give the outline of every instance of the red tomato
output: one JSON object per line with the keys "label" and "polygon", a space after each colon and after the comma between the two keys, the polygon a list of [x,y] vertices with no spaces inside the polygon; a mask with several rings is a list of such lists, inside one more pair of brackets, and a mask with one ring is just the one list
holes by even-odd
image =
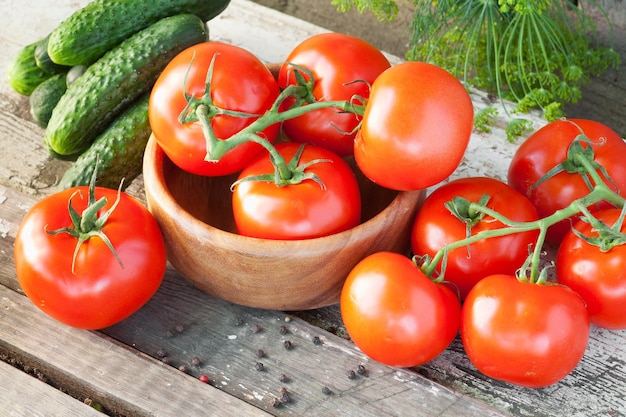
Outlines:
{"label": "red tomato", "polygon": [[479,371],[490,377],[517,385],[533,388],[549,386],[563,379],[578,365],[586,349],[589,336],[589,318],[584,302],[580,296],[567,287],[560,285],[541,285],[521,281],[510,275],[492,275],[478,282],[467,296],[462,309],[461,320],[461,338],[468,357]]}
{"label": "red tomato", "polygon": [[[458,219],[443,205],[457,196],[462,197],[472,202],[478,202],[485,193],[490,196],[487,207],[496,211],[511,220],[521,222],[538,220],[538,215],[536,209],[529,200],[506,184],[498,180],[484,177],[474,177],[455,180],[443,185],[427,197],[417,215],[413,226],[411,240],[413,252],[417,255],[428,255],[433,256],[446,245],[464,239],[467,235],[466,223]],[[455,284],[463,300],[474,285],[485,276],[496,274],[514,274],[517,269],[521,267],[529,254],[529,247],[535,243],[538,236],[538,231],[534,231],[480,240],[467,247],[458,248],[448,252],[444,280]],[[503,228],[503,224],[489,216],[483,216],[471,229],[471,236],[483,231]]]}
{"label": "red tomato", "polygon": [[[323,148],[311,145],[303,145],[290,142],[276,145],[276,150],[289,162],[301,146],[305,146],[297,166],[301,166],[315,160],[325,160],[311,164],[303,172],[317,175],[323,186],[312,179],[307,179],[296,185],[277,186],[273,181],[257,180],[238,182],[233,191],[233,212],[236,226],[241,235],[267,239],[306,239],[324,236],[349,229],[359,224],[361,213],[360,190],[354,173],[348,164],[337,155]],[[274,171],[269,155],[262,155],[250,163],[240,174],[239,178],[269,174],[273,175]]]}
{"label": "red tomato", "polygon": [[[214,104],[224,109],[261,115],[270,108],[279,94],[279,88],[269,69],[253,54],[237,46],[216,42],[208,42],[195,45],[183,51],[170,61],[157,80],[152,90],[149,105],[149,120],[155,138],[168,157],[180,168],[197,175],[224,175],[238,172],[255,156],[263,149],[260,145],[250,142],[238,146],[227,153],[217,162],[205,162],[206,150],[206,140],[199,122],[179,123],[178,118],[188,104],[184,92],[198,98],[204,95],[207,74],[211,61],[215,58],[214,68],[211,80],[211,97]],[[210,120],[217,138],[225,139],[236,133],[253,122],[257,117],[238,117],[226,115],[217,115]],[[260,133],[271,142],[276,139],[280,125],[274,125]]]}
{"label": "red tomato", "polygon": [[377,361],[392,366],[407,367],[416,366],[430,361],[446,349],[458,332],[460,319],[460,303],[455,294],[445,286],[432,281],[408,258],[400,254],[388,252],[379,252],[365,258],[352,269],[345,282],[341,293],[340,304],[342,318],[348,332],[355,344],[367,355]]}
{"label": "red tomato", "polygon": [[397,190],[412,190],[423,189],[438,183],[448,177],[460,164],[468,144],[473,127],[473,106],[469,95],[464,86],[448,72],[434,65],[420,62],[405,62],[391,67],[380,75],[373,84],[360,129],[355,140],[354,152],[357,163],[365,175],[378,185]]}
{"label": "red tomato", "polygon": [[[281,67],[278,79],[279,87],[284,88],[290,84],[295,84],[295,78],[292,74],[294,64],[305,68],[312,72],[315,79],[313,94],[317,100],[329,101],[340,100],[350,101],[355,95],[368,99],[370,86],[379,75],[391,65],[383,53],[370,44],[359,38],[339,33],[325,33],[312,36],[301,43],[287,56],[285,64]],[[303,143],[311,143],[329,149],[342,156],[353,155],[353,150],[355,133],[352,133],[360,122],[360,118],[351,113],[343,113],[331,108],[312,111],[293,119],[286,120],[283,124],[284,131],[291,140]]]}
{"label": "red tomato", "polygon": [[[619,190],[622,195],[626,187],[626,166],[623,162],[623,156],[626,152],[626,145],[620,136],[606,125],[591,120],[571,119],[551,122],[534,133],[520,145],[510,164],[508,174],[508,183],[530,199],[537,208],[540,216],[545,217],[568,205],[574,200],[585,196],[590,190],[584,182],[581,175],[577,173],[561,172],[532,189],[533,185],[549,171],[567,158],[567,151],[573,141],[580,133],[580,128],[593,143],[592,147],[595,153],[595,161],[604,167],[617,187],[608,182],[610,188]],[[564,220],[548,229],[547,242],[558,244],[571,226],[570,220]],[[600,204],[589,209],[608,208],[608,204]]]}
{"label": "red tomato", "polygon": [[[88,204],[89,187],[81,187],[67,189],[49,196],[36,203],[23,218],[15,240],[14,256],[18,281],[26,294],[38,307],[53,318],[70,326],[88,329],[99,329],[110,326],[130,316],[149,300],[161,284],[166,264],[165,248],[159,227],[149,211],[138,201],[126,194],[121,193],[119,202],[101,230],[109,239],[122,265],[101,237],[91,237],[80,246],[75,258],[74,273],[72,266],[78,239],[65,232],[53,234],[47,232],[73,226],[68,209],[68,201],[73,194],[72,205],[80,215]],[[95,187],[95,199],[105,197],[108,203],[97,212],[101,215],[113,205],[117,196],[117,190]]]}
{"label": "red tomato", "polygon": [[[599,247],[589,244],[577,236],[570,230],[564,238],[557,253],[556,262],[556,270],[557,280],[577,292],[586,301],[591,323],[604,328],[615,329],[626,329],[626,245],[615,246],[607,252],[601,251]],[[595,217],[609,226],[613,226],[621,214],[621,209],[605,209],[594,213]],[[573,226],[585,236],[593,238],[598,237],[597,231],[589,224],[580,220]],[[621,228],[621,233],[626,233],[626,223]]]}

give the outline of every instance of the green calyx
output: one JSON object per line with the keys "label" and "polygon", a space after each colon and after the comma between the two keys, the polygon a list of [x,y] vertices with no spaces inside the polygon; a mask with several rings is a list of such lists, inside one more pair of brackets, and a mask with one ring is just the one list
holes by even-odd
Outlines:
{"label": "green calyx", "polygon": [[607,252],[616,247],[626,243],[626,235],[621,231],[624,220],[626,216],[626,206],[624,206],[616,222],[611,227],[595,217],[585,207],[581,210],[583,214],[580,219],[584,222],[591,225],[597,236],[592,237],[586,236],[575,228],[570,229],[579,238],[589,244],[598,247],[601,252]]}
{"label": "green calyx", "polygon": [[579,174],[582,178],[589,190],[593,190],[592,178],[596,183],[598,179],[595,174],[597,170],[602,174],[607,181],[614,185],[614,183],[603,166],[602,166],[594,160],[595,156],[595,152],[592,145],[595,144],[581,131],[579,135],[575,138],[569,146],[566,159],[552,168],[533,185],[530,189],[534,189],[542,183],[562,172],[566,172],[570,174]]}
{"label": "green calyx", "polygon": [[75,264],[78,253],[81,246],[90,239],[96,237],[101,239],[111,251],[122,268],[125,268],[120,258],[107,235],[102,230],[108,219],[117,206],[120,200],[122,183],[118,189],[117,197],[114,203],[106,212],[99,216],[99,212],[108,202],[106,197],[102,197],[96,201],[95,192],[95,187],[97,168],[94,171],[89,186],[88,205],[80,215],[72,205],[72,200],[79,191],[73,193],[68,202],[68,209],[73,226],[61,228],[51,231],[46,230],[47,233],[54,235],[62,233],[66,233],[78,239],[73,255],[72,262],[72,274],[75,274]]}
{"label": "green calyx", "polygon": [[205,80],[205,91],[201,97],[195,97],[187,92],[187,83],[189,72],[195,58],[195,52],[184,78],[183,87],[184,95],[187,103],[185,107],[178,117],[178,121],[182,124],[197,121],[199,120],[198,107],[203,106],[204,108],[203,112],[210,118],[219,115],[224,115],[251,118],[261,116],[258,114],[254,114],[223,109],[214,104],[211,95],[211,85],[215,62],[217,54],[213,55]]}
{"label": "green calyx", "polygon": [[[466,237],[470,237],[472,227],[479,223],[484,218],[485,213],[477,209],[475,204],[464,198],[460,197],[455,197],[454,199],[449,201],[444,204],[447,209],[458,219],[466,224]],[[485,207],[490,199],[489,194],[483,194],[477,203],[481,207]]]}
{"label": "green calyx", "polygon": [[[331,160],[325,159],[316,159],[301,165],[299,163],[303,152],[306,145],[302,144],[289,162],[285,164],[285,162],[281,155],[277,153],[269,153],[274,167],[274,172],[255,176],[250,176],[242,178],[231,185],[231,191],[239,183],[247,181],[262,181],[273,182],[276,186],[280,187],[299,184],[306,180],[312,180],[316,182],[323,191],[326,188],[321,179],[314,173],[305,171],[307,168],[317,163],[332,162]],[[279,157],[280,161],[275,160]]]}

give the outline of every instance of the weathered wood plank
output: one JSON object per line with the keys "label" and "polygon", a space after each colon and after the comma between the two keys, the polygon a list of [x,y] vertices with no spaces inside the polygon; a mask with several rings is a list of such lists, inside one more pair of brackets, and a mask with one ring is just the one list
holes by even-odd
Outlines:
{"label": "weathered wood plank", "polygon": [[[109,410],[125,415],[140,416],[173,416],[182,411],[189,416],[203,416],[212,410],[220,409],[220,415],[237,416],[262,416],[266,413],[221,391],[209,386],[182,372],[112,341],[95,332],[77,330],[60,324],[44,315],[25,297],[0,285],[0,352],[12,359],[30,367],[34,367],[54,385],[77,397],[86,396],[103,405]],[[33,407],[48,416],[46,403],[37,405],[33,403]],[[3,409],[10,413],[11,407]]]}
{"label": "weathered wood plank", "polygon": [[90,417],[103,416],[100,412],[86,404],[74,399],[39,380],[5,363],[0,361],[0,404],[0,409],[5,417],[48,417],[53,416],[76,417]]}

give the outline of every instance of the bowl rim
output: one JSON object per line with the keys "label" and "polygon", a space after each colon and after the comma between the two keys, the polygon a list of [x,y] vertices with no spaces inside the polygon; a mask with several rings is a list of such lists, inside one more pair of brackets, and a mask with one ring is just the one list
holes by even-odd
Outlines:
{"label": "bowl rim", "polygon": [[[245,236],[216,227],[199,219],[191,214],[175,199],[165,181],[163,169],[165,158],[169,158],[158,143],[153,133],[149,138],[144,156],[143,167],[144,184],[151,189],[152,198],[157,200],[162,208],[167,208],[168,213],[175,212],[178,217],[177,221],[186,223],[185,228],[204,231],[202,234],[211,234],[237,242],[254,242],[258,243],[271,241],[279,243],[305,245],[314,247],[319,246],[321,242],[327,242],[329,237],[334,237],[339,241],[347,239],[351,236],[369,236],[385,225],[383,220],[390,211],[394,212],[403,207],[411,206],[424,197],[425,190],[399,191],[387,206],[371,218],[349,229],[329,235],[305,239],[267,239]],[[177,169],[182,169],[177,166],[170,160]]]}

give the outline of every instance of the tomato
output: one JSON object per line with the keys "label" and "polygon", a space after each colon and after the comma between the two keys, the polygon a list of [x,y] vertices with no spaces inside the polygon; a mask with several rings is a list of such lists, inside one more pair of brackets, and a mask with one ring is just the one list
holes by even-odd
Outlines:
{"label": "tomato", "polygon": [[[169,62],[157,80],[151,93],[149,105],[149,114],[150,126],[157,141],[168,157],[180,168],[197,175],[224,175],[238,172],[263,149],[260,145],[250,142],[242,144],[229,151],[217,162],[205,162],[206,150],[206,140],[199,121],[180,123],[177,119],[187,105],[184,92],[199,98],[205,93],[207,73],[211,63],[215,58],[210,89],[210,96],[214,104],[224,109],[261,115],[272,106],[280,91],[276,81],[267,67],[255,56],[246,50],[236,46],[217,42],[205,42],[191,47],[181,52]],[[229,115],[216,115],[211,120],[211,124],[218,139],[225,139],[236,133],[253,122],[258,117],[240,117]],[[259,133],[271,142],[276,139],[280,125],[273,125]]]}
{"label": "tomato", "polygon": [[[592,142],[596,162],[604,167],[614,183],[606,183],[614,190],[619,190],[622,195],[626,187],[626,167],[622,157],[626,152],[626,145],[617,133],[605,125],[596,121],[580,119],[571,119],[551,122],[535,132],[520,145],[513,157],[508,170],[508,183],[530,199],[537,208],[540,216],[545,217],[570,204],[573,200],[583,197],[590,191],[579,173],[562,172],[534,187],[532,186],[549,171],[566,159],[568,149],[573,141],[582,131]],[[571,220],[564,220],[549,228],[546,241],[557,245],[571,226]],[[589,208],[593,210],[610,207],[605,202]]]}
{"label": "tomato", "polygon": [[[426,198],[417,215],[413,225],[411,243],[414,254],[433,256],[446,245],[464,239],[467,234],[466,223],[455,216],[445,207],[445,203],[458,196],[466,199],[471,202],[479,202],[484,193],[490,196],[486,206],[511,220],[521,222],[538,220],[537,210],[527,198],[499,180],[483,177],[459,178],[443,185]],[[444,280],[454,284],[463,300],[475,283],[486,276],[499,273],[506,274],[514,274],[522,265],[528,256],[530,246],[536,242],[538,235],[537,230],[481,240],[470,245],[448,251]],[[471,236],[480,232],[503,228],[503,224],[489,216],[474,219],[475,223],[471,228]]]}
{"label": "tomato", "polygon": [[[586,301],[591,323],[603,328],[616,329],[626,329],[626,245],[618,245],[606,252],[602,251],[599,247],[586,242],[569,230],[559,247],[556,258],[556,275],[559,282],[573,289]],[[621,209],[606,209],[595,212],[594,216],[608,226],[613,226],[620,216]],[[573,227],[588,238],[598,238],[598,232],[589,224],[579,219]],[[626,234],[626,225],[622,224],[621,232]]]}
{"label": "tomato", "polygon": [[276,145],[277,151],[289,162],[303,145],[304,147],[297,166],[304,166],[312,161],[319,160],[305,168],[304,172],[309,175],[315,174],[320,180],[321,184],[312,179],[306,179],[298,184],[278,186],[273,182],[274,168],[270,160],[269,154],[263,155],[252,161],[239,175],[239,179],[266,174],[270,174],[270,180],[255,180],[238,182],[233,189],[233,214],[238,231],[241,235],[269,239],[306,239],[324,236],[349,229],[359,224],[361,215],[361,206],[360,191],[356,177],[350,166],[339,156],[323,148],[312,145],[304,145],[288,142]]}
{"label": "tomato", "polygon": [[[75,256],[78,238],[64,232],[53,234],[48,232],[73,226],[68,207],[69,198],[78,215],[83,213],[88,204],[89,187],[80,186],[64,190],[46,197],[35,203],[22,220],[16,236],[14,254],[17,277],[23,291],[40,309],[55,319],[73,327],[88,329],[99,329],[110,326],[130,316],[149,300],[161,284],[166,265],[165,247],[159,227],[149,211],[139,202],[125,193],[121,193],[119,202],[100,230],[109,240],[115,252],[110,249],[102,238],[95,236],[89,238],[81,244]],[[101,217],[116,201],[117,191],[106,188],[95,187],[95,199],[106,198],[108,203],[97,212]]]}
{"label": "tomato", "polygon": [[[295,84],[292,64],[308,69],[313,75],[315,80],[313,94],[316,99],[325,101],[344,100],[349,101],[356,96],[368,99],[370,86],[379,75],[391,65],[383,53],[367,42],[359,38],[339,33],[324,33],[307,38],[290,52],[280,70],[278,79],[279,87],[284,88],[290,84]],[[286,120],[283,124],[283,130],[292,141],[315,144],[331,150],[341,156],[353,155],[354,132],[361,119],[352,113],[343,113],[331,108],[312,111],[296,118]]]}
{"label": "tomato", "polygon": [[526,387],[537,388],[551,385],[563,379],[578,365],[586,349],[589,336],[589,317],[583,299],[569,288],[561,285],[543,285],[521,281],[510,275],[493,275],[483,279],[472,288],[463,305],[461,316],[461,339],[468,357],[478,370],[489,377]]}
{"label": "tomato", "polygon": [[358,165],[365,175],[378,185],[397,190],[412,190],[423,189],[438,183],[448,177],[459,165],[467,148],[473,127],[473,104],[464,86],[448,72],[434,65],[421,62],[405,62],[388,68],[373,83],[362,121],[362,125],[355,139],[354,154]]}
{"label": "tomato", "polygon": [[460,303],[456,295],[447,287],[432,281],[408,258],[398,253],[386,252],[378,252],[365,258],[352,269],[345,282],[341,293],[340,302],[341,315],[347,331],[354,342],[366,355],[375,360],[391,366],[407,367],[416,366],[430,361],[446,349],[458,332],[460,320]]}

